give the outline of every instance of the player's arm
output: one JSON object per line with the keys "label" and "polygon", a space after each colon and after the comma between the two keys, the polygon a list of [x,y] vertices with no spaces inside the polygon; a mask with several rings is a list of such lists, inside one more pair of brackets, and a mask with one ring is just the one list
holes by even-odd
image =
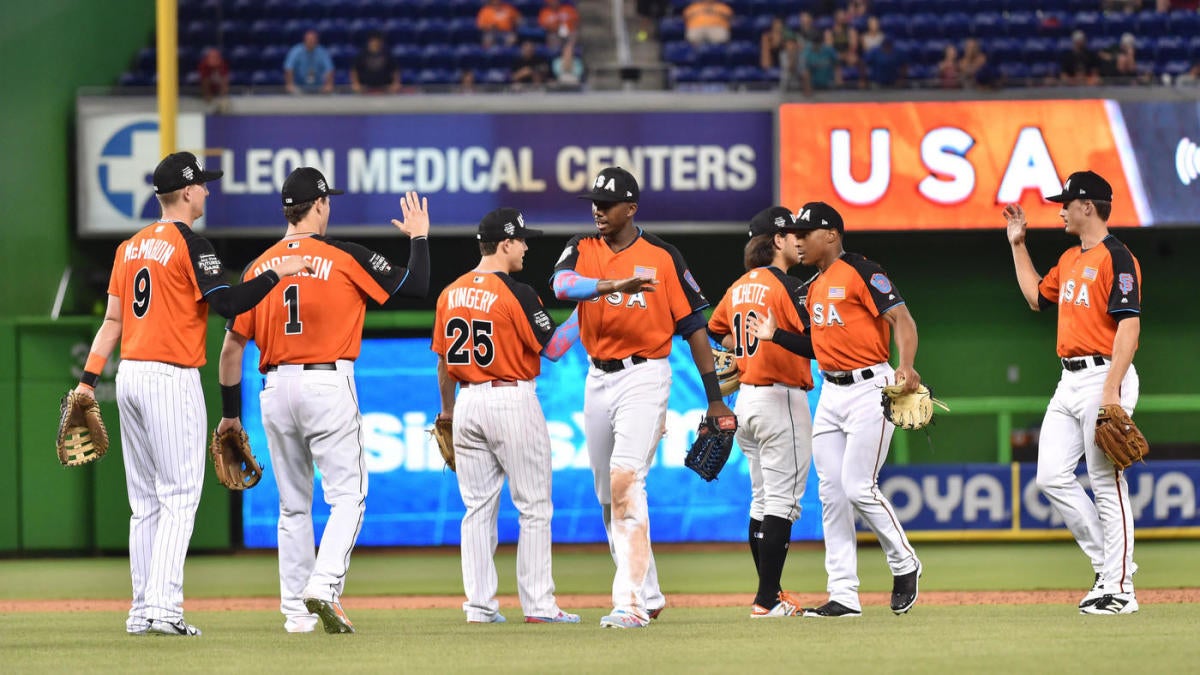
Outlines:
{"label": "player's arm", "polygon": [[624,279],[597,279],[581,276],[573,270],[561,270],[554,273],[552,284],[556,298],[563,300],[585,301],[616,292],[631,294],[642,292],[653,292],[658,284],[658,280],[647,277],[632,277]]}
{"label": "player's arm", "polygon": [[438,354],[437,374],[439,389],[439,393],[441,401],[441,411],[438,416],[440,418],[451,418],[452,420],[456,398],[456,388],[457,382],[450,376],[444,355]]}
{"label": "player's arm", "polygon": [[556,362],[579,340],[580,334],[578,312],[576,308],[565,322],[557,327],[547,343],[543,348],[541,354],[550,361]]}
{"label": "player's arm", "polygon": [[1025,244],[1027,227],[1027,221],[1022,207],[1018,204],[1008,204],[1003,212],[1007,222],[1007,235],[1012,251],[1015,269],[1020,289],[1030,308],[1035,311],[1041,311],[1039,287],[1042,278],[1037,272]]}
{"label": "player's arm", "polygon": [[1108,313],[1117,324],[1111,355],[1112,359],[1102,390],[1101,405],[1119,404],[1121,383],[1132,363],[1140,335],[1141,291],[1141,281],[1140,270],[1131,253],[1122,246],[1110,246],[1112,269],[1112,285],[1109,292]]}
{"label": "player's arm", "polygon": [[410,255],[404,275],[392,293],[408,297],[417,297],[424,298],[428,294],[431,268],[428,238],[430,223],[427,198],[420,198],[417,192],[409,191],[401,200],[402,220],[392,219],[391,224],[411,239]]}
{"label": "player's arm", "polygon": [[703,321],[704,316],[700,315],[700,322],[685,338],[689,346],[693,360],[700,375],[708,405],[706,416],[713,417],[727,416],[734,414],[724,402],[716,372],[713,356]]}
{"label": "player's arm", "polygon": [[253,279],[234,286],[225,282],[224,268],[209,241],[187,228],[180,228],[188,251],[192,274],[201,298],[215,311],[223,317],[231,319],[257,305],[282,278],[305,271],[313,271],[301,256],[286,256]]}
{"label": "player's arm", "polygon": [[882,316],[889,323],[892,328],[898,352],[898,364],[895,373],[897,383],[902,383],[904,392],[914,392],[920,384],[920,377],[913,367],[918,343],[918,337],[916,324],[906,304],[898,304],[885,311]]}
{"label": "player's arm", "polygon": [[241,369],[245,346],[249,339],[232,330],[227,330],[225,336],[220,355],[218,372],[222,402],[222,418],[217,427],[219,433],[231,428],[241,428]]}
{"label": "player's arm", "polygon": [[746,333],[766,342],[773,342],[788,351],[804,358],[815,359],[811,336],[807,334],[794,332],[779,328],[772,312],[768,310],[766,317],[760,319],[756,313],[746,317]]}
{"label": "player's arm", "polygon": [[1112,349],[1112,360],[1102,390],[1101,405],[1114,404],[1120,404],[1120,386],[1131,364],[1136,351],[1140,334],[1140,316],[1132,314],[1119,321]]}
{"label": "player's arm", "polygon": [[94,338],[84,370],[78,385],[75,389],[76,393],[93,396],[95,387],[106,363],[114,351],[121,337],[122,331],[122,308],[120,296],[109,295],[104,319]]}

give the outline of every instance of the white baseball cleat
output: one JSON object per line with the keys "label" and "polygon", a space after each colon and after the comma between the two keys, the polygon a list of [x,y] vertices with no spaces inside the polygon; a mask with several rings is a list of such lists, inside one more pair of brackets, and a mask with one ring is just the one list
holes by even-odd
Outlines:
{"label": "white baseball cleat", "polygon": [[314,632],[318,621],[318,617],[308,616],[298,616],[294,617],[289,617],[285,622],[285,630],[289,633],[307,633]]}
{"label": "white baseball cleat", "polygon": [[506,619],[502,614],[496,613],[496,614],[480,619],[468,619],[467,623],[506,623]]}
{"label": "white baseball cleat", "polygon": [[600,626],[604,628],[620,628],[624,629],[633,628],[646,628],[650,620],[643,620],[631,613],[624,610],[614,610],[612,613],[601,618],[600,622]]}
{"label": "white baseball cleat", "polygon": [[800,604],[796,598],[786,591],[781,591],[778,595],[778,603],[773,607],[769,609],[757,604],[752,605],[751,619],[786,617],[793,617],[803,613]]}
{"label": "white baseball cleat", "polygon": [[1105,594],[1093,604],[1080,609],[1081,614],[1102,615],[1130,614],[1138,612],[1139,606],[1134,593],[1119,593],[1115,594]]}
{"label": "white baseball cleat", "polygon": [[580,623],[581,620],[579,615],[571,613],[567,613],[560,610],[553,616],[525,616],[525,623],[572,623],[570,624]]}
{"label": "white baseball cleat", "polygon": [[1078,606],[1081,610],[1084,608],[1094,604],[1105,595],[1104,581],[1101,573],[1095,573],[1094,583],[1092,587],[1080,602]]}
{"label": "white baseball cleat", "polygon": [[154,635],[179,636],[200,636],[202,633],[198,628],[185,622],[182,618],[172,621],[158,619],[151,620],[145,634]]}

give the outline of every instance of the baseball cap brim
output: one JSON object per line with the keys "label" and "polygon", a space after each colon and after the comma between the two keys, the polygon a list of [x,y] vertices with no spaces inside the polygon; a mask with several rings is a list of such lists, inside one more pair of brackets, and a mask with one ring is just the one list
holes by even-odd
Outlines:
{"label": "baseball cap brim", "polygon": [[328,195],[340,195],[345,194],[345,191],[338,189],[328,189],[326,193]]}
{"label": "baseball cap brim", "polygon": [[524,238],[535,238],[540,237],[544,235],[544,231],[530,228],[525,228],[522,233]]}
{"label": "baseball cap brim", "polygon": [[1078,197],[1065,192],[1060,194],[1048,197],[1046,199],[1051,202],[1060,203],[1066,203]]}
{"label": "baseball cap brim", "polygon": [[196,183],[204,183],[213,181],[219,179],[223,176],[223,170],[217,170],[213,171],[207,170],[201,170]]}

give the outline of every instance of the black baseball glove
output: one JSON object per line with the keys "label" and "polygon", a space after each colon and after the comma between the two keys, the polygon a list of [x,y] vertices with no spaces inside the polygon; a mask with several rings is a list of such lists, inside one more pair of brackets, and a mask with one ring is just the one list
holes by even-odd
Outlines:
{"label": "black baseball glove", "polygon": [[735,415],[726,415],[718,417],[705,417],[699,426],[697,438],[686,455],[685,466],[699,474],[706,481],[711,481],[717,478],[727,461],[731,452],[738,423]]}

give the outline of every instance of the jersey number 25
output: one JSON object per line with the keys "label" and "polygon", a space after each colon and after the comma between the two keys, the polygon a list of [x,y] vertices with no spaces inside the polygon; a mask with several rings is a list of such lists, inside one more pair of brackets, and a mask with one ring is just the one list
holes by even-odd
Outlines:
{"label": "jersey number 25", "polygon": [[447,363],[453,365],[468,365],[473,361],[480,366],[487,366],[493,361],[495,352],[492,340],[493,325],[491,321],[477,320],[468,321],[460,317],[455,317],[447,321],[445,328],[445,338],[453,340],[446,355]]}

